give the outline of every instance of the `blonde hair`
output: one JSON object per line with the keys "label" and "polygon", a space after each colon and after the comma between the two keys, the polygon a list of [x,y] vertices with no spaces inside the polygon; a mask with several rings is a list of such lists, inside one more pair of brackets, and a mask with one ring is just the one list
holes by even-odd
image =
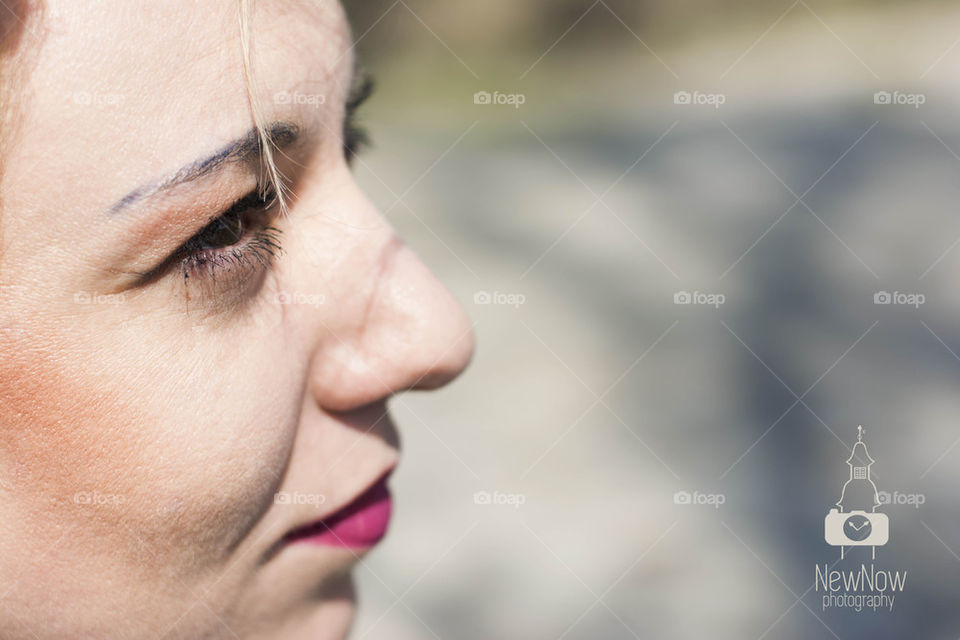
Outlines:
{"label": "blonde hair", "polygon": [[253,121],[258,133],[260,145],[262,165],[265,169],[265,175],[261,182],[261,191],[266,192],[270,186],[277,198],[282,215],[286,215],[288,206],[286,188],[276,164],[273,152],[274,145],[270,135],[262,107],[256,95],[252,66],[251,21],[254,0],[239,0],[238,8],[239,12],[240,40],[244,73],[247,95]]}

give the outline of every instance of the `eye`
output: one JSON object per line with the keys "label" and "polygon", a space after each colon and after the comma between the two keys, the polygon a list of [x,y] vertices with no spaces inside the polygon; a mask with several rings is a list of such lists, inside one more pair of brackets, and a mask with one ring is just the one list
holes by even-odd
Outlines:
{"label": "eye", "polygon": [[188,243],[194,243],[197,251],[222,248],[230,246],[239,242],[245,233],[250,222],[245,215],[249,209],[266,208],[267,203],[260,200],[258,194],[249,194],[218,218],[214,220],[192,238]]}
{"label": "eye", "polygon": [[246,230],[246,222],[243,217],[233,210],[209,224],[197,237],[202,249],[212,249],[225,247],[235,244],[240,241]]}
{"label": "eye", "polygon": [[179,260],[183,278],[206,279],[216,277],[219,271],[227,271],[239,278],[250,274],[251,270],[261,270],[269,265],[272,258],[280,252],[279,229],[269,226],[270,212],[276,200],[273,189],[256,189],[239,200],[225,212],[208,224],[185,243],[173,256]]}

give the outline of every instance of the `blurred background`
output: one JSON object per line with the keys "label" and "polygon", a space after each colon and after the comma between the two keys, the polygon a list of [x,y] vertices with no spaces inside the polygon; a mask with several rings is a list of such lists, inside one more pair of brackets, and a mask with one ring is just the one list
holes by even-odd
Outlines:
{"label": "blurred background", "polygon": [[[956,489],[960,466],[960,289],[952,284],[960,267],[960,8],[955,3],[786,0],[492,0],[476,3],[417,0],[347,1],[361,59],[380,87],[362,115],[375,144],[356,164],[357,177],[372,199],[469,310],[479,339],[475,362],[457,382],[436,394],[407,394],[392,403],[403,437],[404,459],[394,478],[396,517],[387,540],[357,570],[362,606],[353,637],[370,639],[859,638],[954,638],[960,635],[960,496]],[[846,560],[824,540],[824,519],[851,473],[846,463],[861,423],[890,527],[890,542],[877,550],[876,569],[907,572],[891,611],[824,607],[814,567],[848,569],[871,564],[869,550],[847,550]]]}

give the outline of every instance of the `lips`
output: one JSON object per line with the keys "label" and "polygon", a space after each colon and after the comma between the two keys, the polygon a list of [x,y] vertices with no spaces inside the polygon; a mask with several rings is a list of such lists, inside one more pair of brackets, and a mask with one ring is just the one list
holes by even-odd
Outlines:
{"label": "lips", "polygon": [[392,510],[392,503],[387,481],[391,472],[387,472],[351,502],[339,510],[321,520],[293,530],[284,537],[286,543],[303,543],[354,549],[365,549],[373,546],[383,538],[387,531]]}

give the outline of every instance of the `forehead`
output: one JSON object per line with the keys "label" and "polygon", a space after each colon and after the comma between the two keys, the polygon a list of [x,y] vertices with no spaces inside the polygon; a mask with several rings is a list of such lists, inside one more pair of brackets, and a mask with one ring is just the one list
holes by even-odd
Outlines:
{"label": "forehead", "polygon": [[[19,103],[16,142],[11,149],[4,181],[8,191],[30,193],[26,206],[40,207],[44,197],[94,208],[135,184],[196,158],[247,131],[253,125],[240,36],[241,0],[174,0],[154,1],[106,0],[80,5],[71,0],[45,2],[43,14],[28,36],[42,39],[31,59]],[[292,90],[325,96],[324,104],[336,105],[346,89],[352,65],[348,28],[339,3],[323,0],[316,2],[249,2],[252,89],[267,119],[279,110],[291,108],[275,96]]]}

